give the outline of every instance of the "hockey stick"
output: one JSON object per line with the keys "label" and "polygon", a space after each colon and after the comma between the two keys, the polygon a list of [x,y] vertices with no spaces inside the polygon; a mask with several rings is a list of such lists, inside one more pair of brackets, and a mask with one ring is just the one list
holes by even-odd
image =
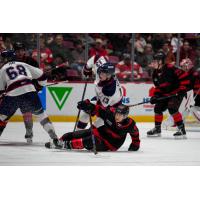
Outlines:
{"label": "hockey stick", "polygon": [[62,81],[58,82],[52,83],[45,85],[46,87],[59,84],[60,83],[68,83],[70,81]]}
{"label": "hockey stick", "polygon": [[[87,79],[84,86],[84,88],[81,100],[82,102],[84,100],[87,86]],[[74,128],[73,132],[74,130],[75,132],[77,125],[80,115],[81,110],[79,108],[78,114],[76,118],[76,120]]]}
{"label": "hockey stick", "polygon": [[44,71],[44,73],[47,73],[52,71],[56,69],[64,67],[67,63],[68,65],[68,62],[63,62],[65,63],[61,63],[61,64],[54,67],[48,70]]}
{"label": "hockey stick", "polygon": [[93,146],[93,151],[96,156],[97,153],[96,147],[95,138],[92,131],[92,119],[91,114],[89,114],[90,122],[91,134]]}
{"label": "hockey stick", "polygon": [[[178,96],[180,94],[174,94],[174,95],[163,97],[158,98],[157,101],[165,100],[170,98]],[[150,100],[147,100],[149,101],[141,102],[136,104],[128,105],[128,107],[135,107],[136,106],[145,104],[150,103]]]}

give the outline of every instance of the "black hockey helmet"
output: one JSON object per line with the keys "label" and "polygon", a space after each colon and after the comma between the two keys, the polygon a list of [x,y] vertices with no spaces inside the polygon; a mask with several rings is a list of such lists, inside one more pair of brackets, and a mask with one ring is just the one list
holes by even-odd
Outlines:
{"label": "black hockey helmet", "polygon": [[99,75],[101,72],[104,73],[109,74],[113,76],[114,74],[115,76],[115,66],[111,63],[109,62],[107,62],[102,65],[98,67],[97,72]]}
{"label": "black hockey helmet", "polygon": [[1,52],[1,56],[4,60],[5,61],[11,61],[15,60],[16,56],[16,54],[14,50],[5,50]]}
{"label": "black hockey helmet", "polygon": [[165,55],[161,50],[159,53],[158,51],[155,55],[154,53],[153,60],[162,60],[163,64],[165,60],[166,55],[165,57]]}
{"label": "black hockey helmet", "polygon": [[20,42],[16,42],[16,44],[15,42],[13,46],[14,50],[18,50],[23,49],[25,50],[25,45],[24,44]]}
{"label": "black hockey helmet", "polygon": [[115,113],[118,113],[123,115],[128,116],[129,112],[129,107],[125,105],[122,104],[120,105],[116,108]]}

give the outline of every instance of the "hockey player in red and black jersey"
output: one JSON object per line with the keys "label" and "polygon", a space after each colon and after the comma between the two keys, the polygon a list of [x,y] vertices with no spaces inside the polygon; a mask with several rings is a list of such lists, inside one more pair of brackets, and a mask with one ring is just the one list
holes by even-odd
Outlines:
{"label": "hockey player in red and black jersey", "polygon": [[[181,113],[179,112],[179,108],[183,98],[187,91],[187,88],[190,82],[188,77],[188,73],[184,72],[183,70],[179,69],[174,66],[171,66],[164,64],[165,56],[162,52],[158,52],[158,53],[154,55],[154,58],[150,66],[154,69],[152,74],[153,82],[155,86],[155,92],[153,97],[151,97],[150,102],[155,105],[154,109],[155,115],[155,127],[151,130],[147,132],[147,136],[161,136],[161,124],[163,120],[163,112],[168,109],[169,113],[173,117],[175,124],[178,128],[178,131],[174,135],[176,138],[181,137],[186,138],[186,134],[185,127],[183,122]],[[174,96],[160,101],[158,99],[161,97],[169,97]]]}
{"label": "hockey player in red and black jersey", "polygon": [[[98,128],[93,125],[90,129],[81,130],[64,134],[60,139],[60,144],[61,142],[60,148],[75,149],[82,149],[84,148],[88,150],[93,150],[92,134],[94,135],[96,147],[96,151],[117,151],[123,144],[125,140],[128,132],[132,139],[132,141],[128,149],[130,151],[137,151],[140,147],[139,131],[134,120],[128,117],[129,111],[129,107],[121,104],[116,108],[105,108],[100,105],[96,105],[92,104],[89,100],[85,100],[78,103],[78,109],[84,110],[86,112],[90,114],[93,113],[104,121],[104,125]],[[51,143],[47,143],[44,145],[48,148],[52,148]]]}

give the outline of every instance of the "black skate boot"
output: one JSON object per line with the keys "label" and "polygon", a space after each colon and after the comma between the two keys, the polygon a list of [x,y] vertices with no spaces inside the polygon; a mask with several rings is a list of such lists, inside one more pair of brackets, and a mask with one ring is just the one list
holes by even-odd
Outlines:
{"label": "black skate boot", "polygon": [[160,137],[161,135],[161,126],[155,126],[153,129],[147,132],[147,137]]}
{"label": "black skate boot", "polygon": [[187,139],[186,134],[186,133],[184,125],[183,125],[179,127],[178,126],[178,131],[172,135],[176,138],[174,139]]}
{"label": "black skate boot", "polygon": [[62,140],[58,140],[56,137],[55,140],[54,138],[52,142],[49,142],[45,143],[45,147],[51,149],[62,149],[64,146],[64,144]]}
{"label": "black skate boot", "polygon": [[32,130],[26,130],[25,139],[26,139],[28,144],[32,144],[33,140],[32,142],[33,134]]}

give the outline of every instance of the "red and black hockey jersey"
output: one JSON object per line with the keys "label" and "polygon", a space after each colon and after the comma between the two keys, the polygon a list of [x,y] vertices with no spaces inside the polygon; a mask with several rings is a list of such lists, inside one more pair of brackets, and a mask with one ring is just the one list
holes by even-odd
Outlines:
{"label": "red and black hockey jersey", "polygon": [[169,96],[178,93],[183,93],[187,91],[190,83],[189,76],[189,74],[180,69],[173,66],[164,65],[161,69],[155,69],[153,72],[152,76],[154,85],[155,85],[155,95],[158,96]]}
{"label": "red and black hockey jersey", "polygon": [[111,151],[115,151],[121,147],[126,139],[127,133],[129,133],[132,139],[132,143],[131,145],[135,147],[138,150],[140,146],[139,131],[134,120],[128,117],[123,121],[120,123],[116,123],[115,120],[115,109],[113,108],[105,108],[101,106],[97,105],[96,104],[95,111],[96,115],[104,120],[104,125],[98,128],[99,129],[95,128],[93,130],[93,134],[105,143],[105,144]]}

